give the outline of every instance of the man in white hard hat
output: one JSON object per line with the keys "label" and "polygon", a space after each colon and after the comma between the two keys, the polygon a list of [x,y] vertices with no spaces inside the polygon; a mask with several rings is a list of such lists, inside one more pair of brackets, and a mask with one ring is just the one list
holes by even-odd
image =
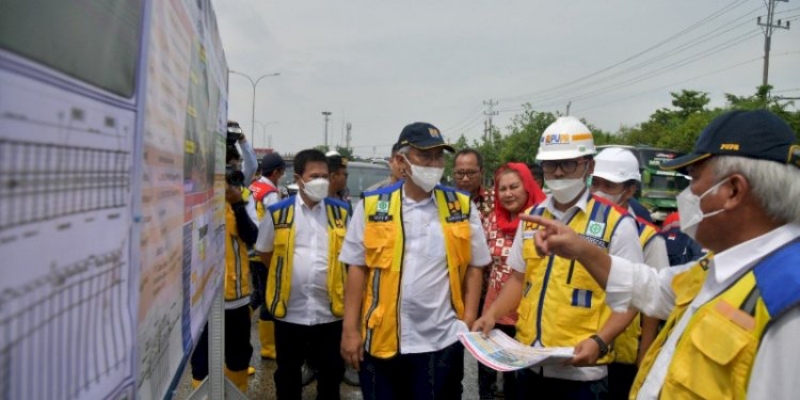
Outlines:
{"label": "man in white hard hat", "polygon": [[[517,340],[526,345],[537,347],[575,347],[572,365],[545,366],[517,371],[519,398],[530,398],[542,393],[552,393],[551,398],[595,399],[603,378],[608,374],[606,366],[614,357],[609,353],[610,345],[619,334],[623,332],[635,316],[635,311],[616,313],[604,304],[605,292],[591,277],[581,264],[567,258],[537,254],[533,238],[538,225],[524,222],[518,230],[507,262],[514,270],[494,304],[473,326],[473,330],[488,333],[497,319],[518,307]],[[563,222],[582,234],[584,239],[606,252],[630,260],[643,260],[642,252],[634,219],[618,207],[590,195],[587,181],[594,168],[593,156],[595,152],[592,134],[586,126],[574,117],[560,117],[546,129],[541,138],[537,158],[544,172],[544,179],[552,194],[541,204],[525,213]]]}
{"label": "man in white hard hat", "polygon": [[[630,204],[641,180],[638,158],[626,148],[612,147],[602,150],[595,158],[595,167],[592,177],[591,190],[594,195],[605,199],[625,209],[636,219],[640,243],[643,249],[644,263],[658,270],[669,267],[669,260],[664,238],[658,234],[658,229],[642,215],[638,215]],[[633,322],[614,343],[615,353],[614,362],[609,365],[609,399],[627,399],[637,371],[639,362],[656,337],[659,319],[643,315],[641,320],[637,317]]]}

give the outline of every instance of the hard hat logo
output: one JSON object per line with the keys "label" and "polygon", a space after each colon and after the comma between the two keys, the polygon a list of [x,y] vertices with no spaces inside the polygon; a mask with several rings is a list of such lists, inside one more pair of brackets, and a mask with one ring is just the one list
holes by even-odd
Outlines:
{"label": "hard hat logo", "polygon": [[550,135],[544,136],[544,143],[549,145],[550,144],[554,145],[561,144],[570,144],[571,140],[570,139],[570,135],[566,134],[556,134],[554,135]]}
{"label": "hard hat logo", "polygon": [[792,164],[798,167],[800,167],[800,145],[794,145],[790,147],[790,148],[788,160],[787,160],[789,164]]}
{"label": "hard hat logo", "polygon": [[537,157],[538,161],[570,159],[594,155],[595,149],[591,132],[581,121],[574,117],[559,117],[556,121],[546,128],[541,137]]}
{"label": "hard hat logo", "polygon": [[432,128],[428,128],[429,132],[432,137],[440,137],[440,132],[437,130],[439,129]]}

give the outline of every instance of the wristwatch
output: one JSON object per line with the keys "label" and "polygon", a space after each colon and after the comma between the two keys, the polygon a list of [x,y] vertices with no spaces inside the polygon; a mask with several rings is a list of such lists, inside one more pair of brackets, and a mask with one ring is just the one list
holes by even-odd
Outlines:
{"label": "wristwatch", "polygon": [[598,344],[599,348],[599,357],[597,358],[601,358],[608,354],[609,350],[608,346],[602,338],[595,334],[589,337],[593,340]]}

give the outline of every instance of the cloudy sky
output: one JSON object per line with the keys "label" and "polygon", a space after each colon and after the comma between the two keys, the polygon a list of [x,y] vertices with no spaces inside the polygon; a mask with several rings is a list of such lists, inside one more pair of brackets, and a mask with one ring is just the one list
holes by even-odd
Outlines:
{"label": "cloudy sky", "polygon": [[[316,1],[213,0],[229,68],[254,77],[279,72],[281,76],[264,78],[257,86],[255,146],[265,146],[270,135],[274,149],[289,153],[324,143],[324,111],[330,111],[329,145],[342,144],[345,123],[352,123],[352,144],[359,156],[385,155],[405,124],[416,121],[428,121],[439,127],[450,141],[463,134],[469,139],[481,137],[487,100],[498,101],[494,123],[503,130],[525,101],[542,111],[563,111],[571,99],[571,113],[609,131],[644,121],[657,108],[670,106],[670,92],[686,88],[709,92],[713,105],[723,105],[725,92],[749,96],[761,82],[764,36],[755,19],[767,14],[764,0],[586,0],[556,1],[502,0],[376,1],[372,0]],[[791,19],[793,29],[773,32],[770,80],[776,95],[800,97],[800,1],[778,2],[776,18]],[[248,133],[251,129],[252,85],[242,76],[229,75],[229,117],[239,121]]]}

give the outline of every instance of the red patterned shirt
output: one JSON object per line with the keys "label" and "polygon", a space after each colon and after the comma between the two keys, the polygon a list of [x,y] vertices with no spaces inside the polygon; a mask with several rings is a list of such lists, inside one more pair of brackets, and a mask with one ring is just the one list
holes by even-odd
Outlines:
{"label": "red patterned shirt", "polygon": [[[493,212],[484,220],[483,225],[493,262],[491,266],[487,268],[489,271],[489,276],[485,286],[487,289],[483,311],[485,313],[497,298],[503,286],[511,275],[512,269],[507,263],[508,256],[514,239],[514,233],[506,234],[497,227],[496,220],[496,214]],[[516,310],[509,314],[498,319],[495,323],[505,325],[515,325],[517,321],[518,317]]]}
{"label": "red patterned shirt", "polygon": [[470,198],[475,204],[479,213],[481,221],[483,222],[487,219],[494,209],[494,190],[481,187],[478,194]]}

